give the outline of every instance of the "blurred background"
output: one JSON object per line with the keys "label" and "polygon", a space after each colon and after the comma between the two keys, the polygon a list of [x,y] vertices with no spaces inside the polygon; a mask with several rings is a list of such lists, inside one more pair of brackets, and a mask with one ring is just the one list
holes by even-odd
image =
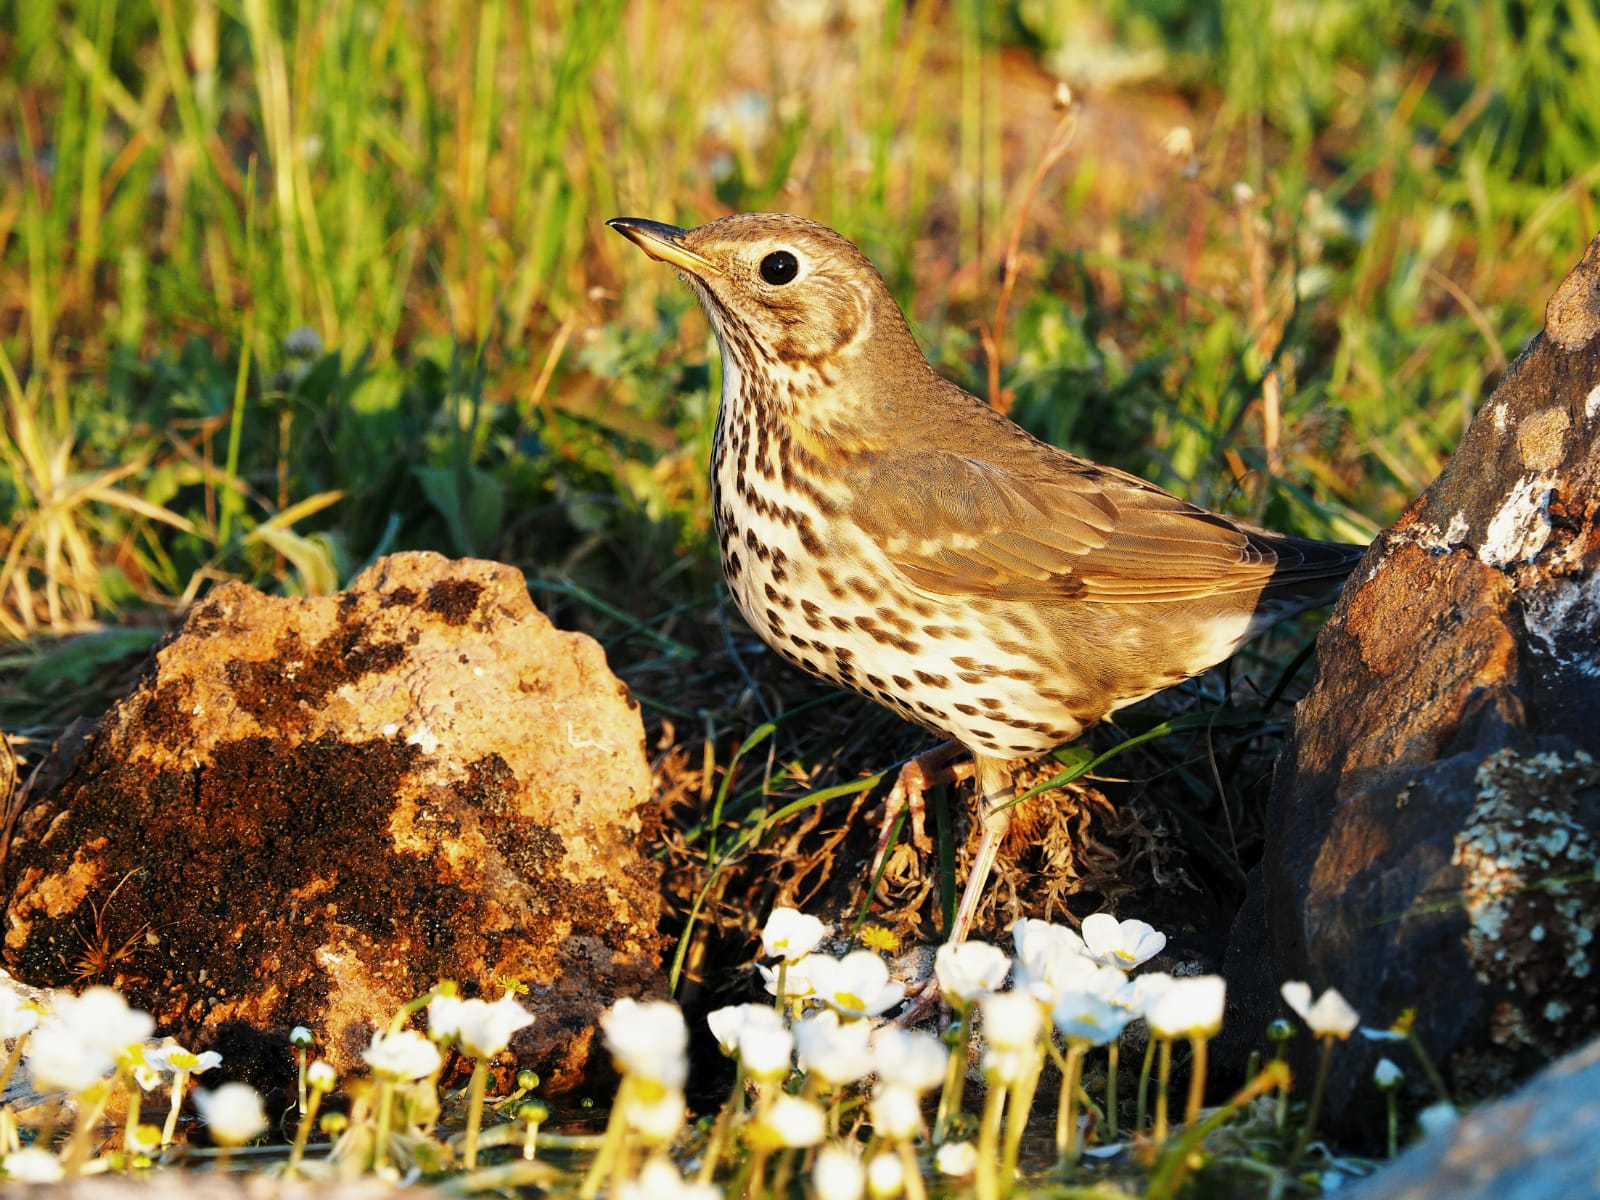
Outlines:
{"label": "blurred background", "polygon": [[718,657],[748,634],[724,613],[709,536],[706,465],[719,381],[714,345],[686,287],[602,226],[616,214],[694,225],[734,210],[787,209],[838,227],[877,262],[941,372],[1001,403],[1040,436],[1147,476],[1202,503],[1304,535],[1366,539],[1428,484],[1595,231],[1600,175],[1600,20],[1589,1],[975,0],[658,0],[0,0],[0,664],[5,728],[43,735],[125,688],[142,655],[190,601],[223,578],[286,593],[329,593],[382,552],[418,546],[515,562],[558,623],[595,632],[662,728],[742,729],[781,705]]}

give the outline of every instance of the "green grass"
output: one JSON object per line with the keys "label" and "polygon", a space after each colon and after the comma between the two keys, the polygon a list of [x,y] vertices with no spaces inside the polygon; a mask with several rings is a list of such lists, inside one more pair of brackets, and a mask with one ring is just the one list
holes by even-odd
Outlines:
{"label": "green grass", "polygon": [[[1288,9],[1259,0],[1108,6],[1090,23],[1070,5],[880,4],[876,15],[785,25],[781,5],[474,0],[444,15],[412,0],[0,0],[0,398],[0,617],[1,727],[41,736],[103,708],[150,634],[60,644],[85,629],[163,626],[218,580],[235,577],[284,593],[329,592],[381,553],[417,546],[517,563],[554,619],[599,635],[650,714],[725,764],[741,739],[809,694],[787,677],[785,699],[751,706],[717,614],[706,470],[721,367],[686,287],[603,228],[619,212],[693,223],[736,209],[783,207],[840,227],[878,262],[942,372],[986,392],[1004,246],[1021,231],[998,377],[1018,419],[1047,438],[1216,506],[1295,533],[1359,540],[1389,523],[1432,478],[1594,231],[1600,164],[1600,24],[1585,4],[1337,3]],[[1156,69],[1121,89],[1079,90],[1073,142],[1023,205],[1056,121],[1042,64],[1092,41],[1107,62],[1128,48]],[[780,722],[776,777],[802,781],[826,757],[818,787],[890,766],[807,717]],[[1206,792],[1217,782],[1189,747],[1151,767]],[[774,811],[772,763],[738,785],[756,826]],[[1249,655],[1269,692],[1300,643],[1284,640]],[[1161,148],[1175,121],[1192,127],[1192,155]]]}
{"label": "green grass", "polygon": [[[983,387],[976,323],[991,318],[994,265],[1047,124],[1008,121],[1026,53],[1059,43],[1047,6],[882,5],[882,17],[814,32],[779,25],[764,7],[606,2],[478,0],[449,20],[413,3],[95,0],[74,4],[1,3],[0,143],[12,182],[0,200],[0,382],[7,405],[0,488],[8,532],[0,567],[0,623],[11,638],[78,629],[144,607],[172,608],[221,575],[293,590],[325,590],[385,548],[424,545],[577,572],[597,594],[636,595],[618,563],[704,549],[706,457],[717,367],[685,291],[601,228],[620,211],[694,222],[730,209],[781,206],[836,224],[873,253],[949,373]],[[1021,419],[1047,435],[1215,503],[1313,534],[1358,536],[1386,523],[1433,475],[1507,357],[1537,326],[1538,305],[1593,232],[1600,146],[1600,26],[1585,4],[1488,5],[1347,3],[1300,10],[1241,0],[1200,10],[1111,6],[1109,34],[1164,53],[1165,70],[1132,95],[1179,95],[1193,112],[1199,150],[1190,176],[1146,154],[1155,182],[1131,208],[1097,187],[1100,142],[1070,152],[1034,201],[1003,363]],[[1262,375],[1282,379],[1283,445],[1268,456],[1257,415]],[[323,352],[291,357],[287,337],[303,325],[319,334]],[[703,555],[671,601],[706,593]],[[1236,180],[1255,190],[1253,231],[1231,197]],[[1128,103],[1111,92],[1087,99],[1093,111]]]}
{"label": "green grass", "polygon": [[[705,925],[746,850],[770,849],[773,828],[892,765],[880,727],[821,722],[790,675],[780,713],[738,674],[719,620],[705,470],[720,378],[715,348],[686,288],[603,228],[614,214],[696,223],[735,209],[783,208],[835,225],[877,261],[942,372],[982,393],[1007,235],[1021,221],[1022,253],[999,362],[1016,418],[1058,444],[1145,475],[1194,499],[1295,533],[1360,540],[1391,522],[1434,476],[1600,223],[1600,20],[1586,0],[1152,4],[927,2],[840,6],[819,30],[783,23],[779,6],[714,0],[473,0],[445,9],[411,0],[0,0],[0,679],[0,727],[46,737],[128,686],[128,660],[216,581],[237,577],[278,593],[330,592],[381,553],[417,546],[514,562],[557,622],[597,633],[655,721],[706,774],[716,810],[676,831],[700,867],[676,898]],[[1235,746],[1152,743],[1114,766],[1224,805],[1174,805],[1171,816],[1226,894],[1250,852],[1239,778],[1214,766],[1262,756]],[[1107,63],[1119,47],[1153,68],[1119,90],[1079,87],[1076,138],[1024,213],[1021,201],[1055,121],[1041,64],[1093,43]],[[1302,641],[1255,646],[1242,667],[1269,693]],[[1193,128],[1193,156],[1169,156],[1160,139],[1180,119]],[[1263,392],[1276,390],[1278,433],[1264,419]]]}

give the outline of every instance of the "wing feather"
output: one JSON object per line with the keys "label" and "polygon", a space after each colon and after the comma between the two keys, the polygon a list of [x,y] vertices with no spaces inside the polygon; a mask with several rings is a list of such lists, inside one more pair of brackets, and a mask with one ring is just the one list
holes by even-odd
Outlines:
{"label": "wing feather", "polygon": [[1188,503],[1143,481],[1033,442],[1039,462],[1003,466],[948,451],[885,455],[872,464],[857,464],[859,487],[851,515],[913,585],[929,592],[1010,600],[1154,602],[1196,599],[1222,591],[1259,589],[1276,564],[1276,554],[1253,530]]}

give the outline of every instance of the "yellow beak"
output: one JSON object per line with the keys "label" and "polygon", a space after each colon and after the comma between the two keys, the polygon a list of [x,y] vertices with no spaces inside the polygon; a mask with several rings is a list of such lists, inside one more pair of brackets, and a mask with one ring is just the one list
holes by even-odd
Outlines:
{"label": "yellow beak", "polygon": [[609,220],[605,223],[626,237],[652,258],[700,276],[725,274],[721,268],[687,248],[682,241],[686,230],[663,223],[640,218],[620,217]]}

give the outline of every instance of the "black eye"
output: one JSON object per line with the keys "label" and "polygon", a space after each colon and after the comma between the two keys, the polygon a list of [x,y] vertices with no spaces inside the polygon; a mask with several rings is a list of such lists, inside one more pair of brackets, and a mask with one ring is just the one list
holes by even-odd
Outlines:
{"label": "black eye", "polygon": [[762,258],[759,269],[760,276],[768,284],[778,286],[786,284],[794,279],[798,275],[799,265],[795,255],[786,250],[777,250]]}

